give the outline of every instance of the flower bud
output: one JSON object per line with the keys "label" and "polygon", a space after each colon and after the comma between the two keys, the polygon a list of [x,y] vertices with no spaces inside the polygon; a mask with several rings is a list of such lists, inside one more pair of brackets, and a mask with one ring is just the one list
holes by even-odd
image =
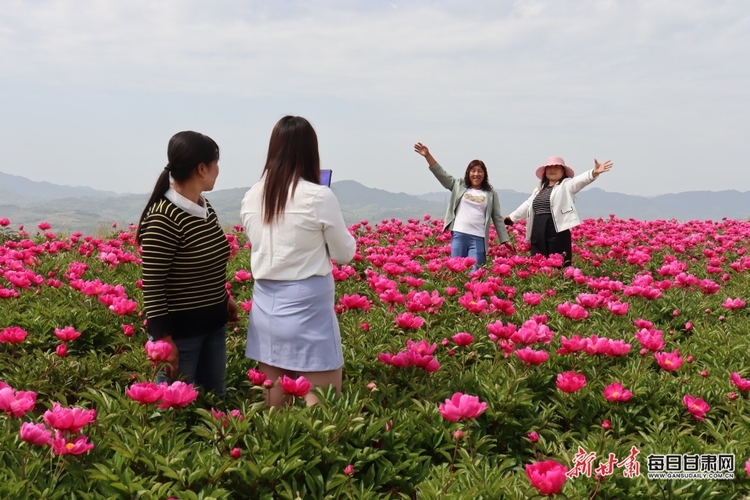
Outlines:
{"label": "flower bud", "polygon": [[452,436],[454,440],[460,440],[464,437],[464,433],[459,429],[454,432]]}
{"label": "flower bud", "polygon": [[533,443],[537,443],[539,439],[539,436],[537,432],[533,431],[527,435],[528,439]]}
{"label": "flower bud", "polygon": [[601,425],[604,430],[607,430],[611,428],[611,424],[610,420],[604,420]]}
{"label": "flower bud", "polygon": [[241,451],[240,449],[235,447],[230,451],[230,455],[234,460],[239,459],[241,455]]}

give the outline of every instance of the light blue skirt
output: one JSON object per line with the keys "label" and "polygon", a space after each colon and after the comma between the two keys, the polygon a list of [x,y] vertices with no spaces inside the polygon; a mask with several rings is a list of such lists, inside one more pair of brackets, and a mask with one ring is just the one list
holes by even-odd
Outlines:
{"label": "light blue skirt", "polygon": [[258,280],[254,282],[252,308],[249,315],[246,351],[246,357],[276,367],[291,371],[310,372],[336,370],[344,365],[339,326],[334,309],[334,282],[332,274],[294,281]]}

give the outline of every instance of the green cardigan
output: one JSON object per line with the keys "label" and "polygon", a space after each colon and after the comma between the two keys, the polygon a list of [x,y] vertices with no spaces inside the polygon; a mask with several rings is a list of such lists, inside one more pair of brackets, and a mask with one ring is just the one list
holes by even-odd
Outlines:
{"label": "green cardigan", "polygon": [[[451,197],[446,212],[444,220],[444,231],[452,228],[455,218],[456,210],[463,196],[467,190],[464,179],[455,178],[448,174],[437,162],[428,168],[438,180],[442,186],[451,191]],[[489,251],[489,233],[490,225],[494,224],[497,233],[501,243],[506,243],[510,239],[506,230],[501,211],[498,194],[493,190],[487,191],[488,199],[487,208],[485,214],[485,252]]]}

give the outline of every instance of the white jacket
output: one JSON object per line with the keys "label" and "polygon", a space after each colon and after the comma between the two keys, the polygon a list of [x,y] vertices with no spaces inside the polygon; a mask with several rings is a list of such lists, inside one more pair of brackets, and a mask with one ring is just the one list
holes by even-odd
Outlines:
{"label": "white jacket", "polygon": [[[556,231],[560,232],[579,225],[581,222],[575,206],[575,194],[595,180],[593,169],[571,178],[565,178],[554,186],[550,195],[551,214]],[[514,223],[526,218],[526,240],[530,242],[534,218],[533,205],[533,200],[542,189],[538,185],[527,200],[508,216]]]}

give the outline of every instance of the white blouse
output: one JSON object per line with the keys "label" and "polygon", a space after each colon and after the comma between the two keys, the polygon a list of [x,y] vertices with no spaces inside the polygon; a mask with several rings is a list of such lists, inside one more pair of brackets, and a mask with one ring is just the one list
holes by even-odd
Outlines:
{"label": "white blouse", "polygon": [[294,196],[288,199],[283,215],[270,225],[263,223],[263,198],[264,179],[260,180],[244,196],[241,206],[241,218],[244,229],[251,246],[251,271],[255,279],[284,280],[301,280],[315,275],[324,276],[332,271],[331,259],[340,264],[349,263],[357,250],[355,240],[345,225],[338,201],[330,188],[302,180],[298,183]]}

